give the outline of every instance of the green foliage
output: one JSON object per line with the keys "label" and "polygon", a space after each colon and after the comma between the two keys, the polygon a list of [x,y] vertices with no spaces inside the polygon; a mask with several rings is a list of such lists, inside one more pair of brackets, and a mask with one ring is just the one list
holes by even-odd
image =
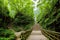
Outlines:
{"label": "green foliage", "polygon": [[[49,0],[47,1],[47,4],[45,4],[46,3],[46,0],[42,8],[42,6],[40,6],[41,12],[40,15],[38,16],[38,21],[40,23],[40,25],[42,25],[42,27],[46,29],[57,31],[59,32],[60,29],[60,25],[59,25],[60,24],[60,21],[59,20],[60,20],[60,6],[59,7],[60,3],[59,0],[58,1],[57,0],[54,0],[54,1],[53,0]],[[45,9],[43,9],[45,5]],[[49,7],[50,6],[50,8]],[[44,11],[44,10],[46,10]],[[51,1],[51,2],[50,1]],[[53,3],[52,3],[53,2]],[[42,4],[41,4],[42,5]],[[49,4],[49,5],[48,5]],[[42,12],[43,11],[43,12]]]}
{"label": "green foliage", "polygon": [[[14,1],[10,0],[0,0],[0,7],[1,5],[0,9],[2,6],[3,9],[3,11],[5,6],[8,10],[9,11],[8,15],[12,18],[16,18],[15,17],[17,13],[17,10],[22,12],[23,13],[28,16],[33,17],[33,9],[31,0],[12,0]],[[6,12],[6,10],[4,11],[2,12]],[[24,5],[24,3],[25,3],[25,4]],[[30,12],[30,10],[31,10],[31,11]]]}
{"label": "green foliage", "polygon": [[[26,30],[31,28],[31,25],[34,23],[34,21],[33,18],[30,17],[30,16],[25,15],[23,13],[19,12],[17,14],[16,16],[13,24],[17,27],[18,27],[16,30],[20,31],[19,30],[22,30],[23,29],[23,30]],[[22,28],[22,29],[19,29]],[[19,27],[21,27],[19,28]]]}
{"label": "green foliage", "polygon": [[[33,21],[33,9],[31,0],[24,0],[26,1],[22,0],[12,0],[14,1],[10,0],[0,0],[0,20],[1,18],[0,23],[1,28],[2,27],[6,27],[10,24],[12,24],[18,26],[25,26],[32,23]],[[25,4],[24,5],[24,3],[25,3]],[[30,12],[30,10],[31,10],[31,11]],[[20,14],[20,12],[21,12],[21,13]]]}
{"label": "green foliage", "polygon": [[0,6],[0,27],[5,27],[11,22],[11,18],[9,16],[9,12],[7,8],[3,6],[4,7]]}
{"label": "green foliage", "polygon": [[19,32],[23,30],[23,28],[19,26],[14,25],[12,28],[14,31]]}
{"label": "green foliage", "polygon": [[32,18],[29,16],[27,16],[19,12],[18,13],[15,18],[14,23],[16,25],[20,26],[24,26],[30,24],[34,21],[33,18]]}
{"label": "green foliage", "polygon": [[[15,0],[11,1],[13,0],[7,0],[9,1],[7,6],[8,6],[9,11],[10,11],[9,15],[13,18],[16,16],[17,12],[17,10],[21,12],[25,15],[32,17],[33,17],[33,9],[31,0]],[[30,10],[31,10],[31,11],[30,12]]]}
{"label": "green foliage", "polygon": [[0,40],[14,40],[15,38],[14,32],[12,30],[6,29],[1,28],[0,31]]}
{"label": "green foliage", "polygon": [[38,21],[42,20],[43,16],[44,18],[45,16],[46,15],[52,11],[52,9],[55,5],[58,0],[41,0],[39,3],[38,8],[39,6],[40,13],[37,18],[38,18]]}

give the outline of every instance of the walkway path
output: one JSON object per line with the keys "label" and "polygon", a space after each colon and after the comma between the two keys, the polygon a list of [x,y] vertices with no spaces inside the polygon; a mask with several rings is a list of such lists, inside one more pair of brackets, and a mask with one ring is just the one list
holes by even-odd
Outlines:
{"label": "walkway path", "polygon": [[37,24],[33,26],[33,30],[31,34],[28,38],[27,40],[48,40],[41,32],[39,28],[40,28],[39,24]]}

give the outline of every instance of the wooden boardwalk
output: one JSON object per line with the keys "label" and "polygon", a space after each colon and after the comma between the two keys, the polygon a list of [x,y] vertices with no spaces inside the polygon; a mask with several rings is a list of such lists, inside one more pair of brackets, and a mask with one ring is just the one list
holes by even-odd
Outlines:
{"label": "wooden boardwalk", "polygon": [[27,39],[28,40],[49,40],[41,33],[39,24],[37,24],[33,26],[33,30],[31,34]]}

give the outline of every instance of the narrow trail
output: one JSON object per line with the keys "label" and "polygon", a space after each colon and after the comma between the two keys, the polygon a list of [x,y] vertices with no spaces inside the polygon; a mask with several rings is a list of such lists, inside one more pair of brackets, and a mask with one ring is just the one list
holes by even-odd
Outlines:
{"label": "narrow trail", "polygon": [[28,40],[49,40],[41,33],[39,24],[35,24],[33,27],[33,30],[31,34],[27,39]]}

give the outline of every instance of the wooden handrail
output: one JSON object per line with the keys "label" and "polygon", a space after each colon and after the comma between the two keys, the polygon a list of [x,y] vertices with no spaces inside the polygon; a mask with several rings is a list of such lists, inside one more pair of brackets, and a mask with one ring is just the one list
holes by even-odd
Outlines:
{"label": "wooden handrail", "polygon": [[[40,29],[45,36],[52,40],[56,39],[54,40],[60,40],[60,33],[58,32],[48,30],[41,28]],[[56,38],[56,36],[57,36],[57,37]]]}
{"label": "wooden handrail", "polygon": [[28,30],[24,32],[21,33],[21,40],[26,40],[30,34],[32,30],[31,28],[30,30]]}

